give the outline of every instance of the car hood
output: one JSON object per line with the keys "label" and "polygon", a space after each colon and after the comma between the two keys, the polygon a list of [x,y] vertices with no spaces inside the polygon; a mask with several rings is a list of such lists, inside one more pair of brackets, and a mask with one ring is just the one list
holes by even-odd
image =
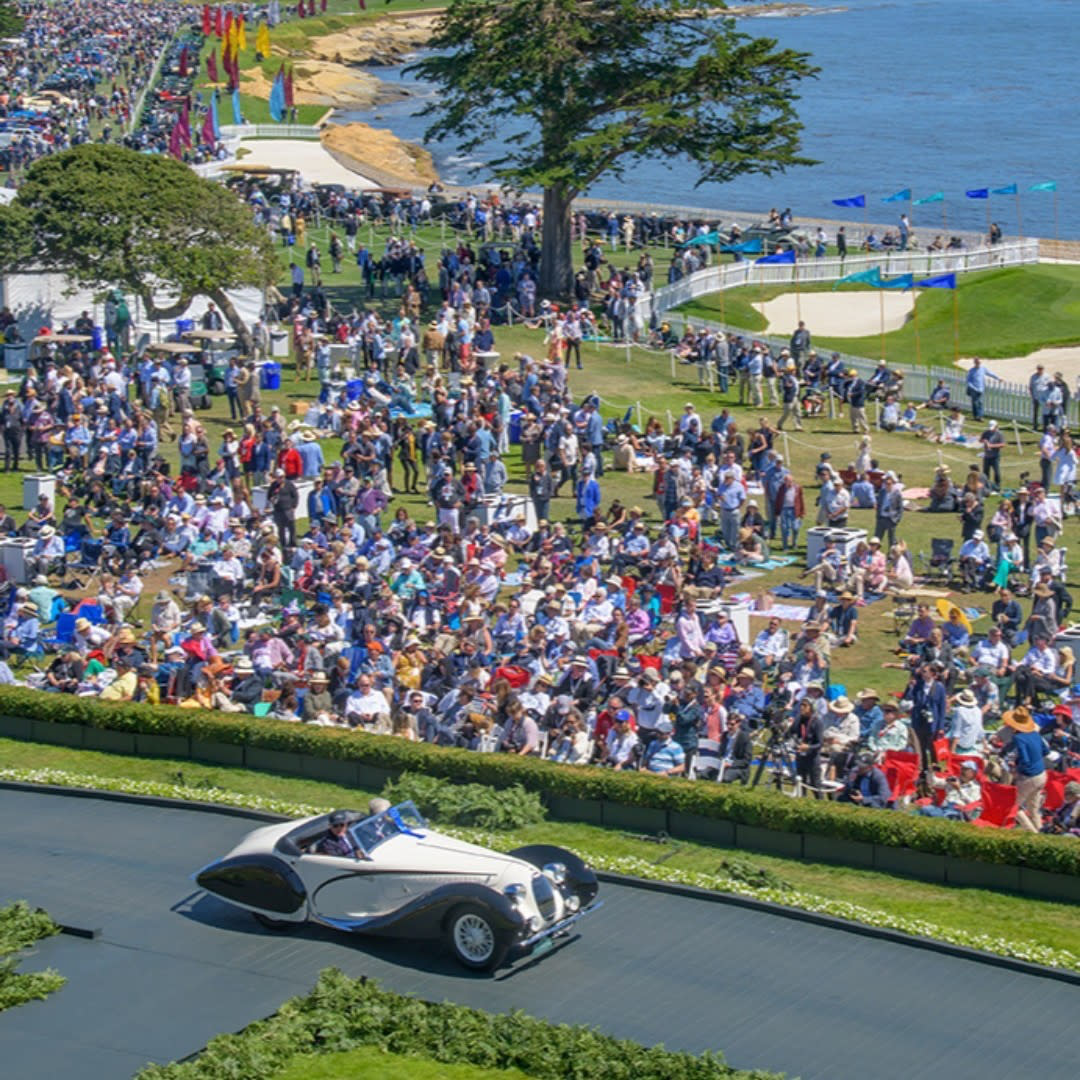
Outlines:
{"label": "car hood", "polygon": [[424,829],[417,836],[399,835],[386,840],[373,851],[371,861],[376,869],[429,872],[475,877],[506,882],[515,880],[528,881],[537,870],[532,865],[506,855],[439,833]]}

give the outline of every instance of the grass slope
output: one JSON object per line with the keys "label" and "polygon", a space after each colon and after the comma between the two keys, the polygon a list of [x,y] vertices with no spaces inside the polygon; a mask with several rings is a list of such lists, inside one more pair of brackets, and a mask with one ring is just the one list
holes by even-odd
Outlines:
{"label": "grass slope", "polygon": [[275,1074],[272,1080],[527,1080],[526,1074],[517,1069],[508,1070],[483,1068],[466,1064],[446,1064],[425,1058],[387,1053],[372,1047],[364,1047],[356,1050],[322,1055],[318,1054],[299,1055],[282,1071]]}
{"label": "grass slope", "polygon": [[[982,272],[958,277],[959,338],[961,355],[979,355],[989,359],[1026,355],[1042,347],[1072,345],[1080,342],[1080,266],[1047,264]],[[752,332],[764,332],[766,325],[756,305],[792,290],[790,284],[763,288],[744,287],[700,298],[677,309],[688,316],[723,321]],[[951,365],[953,361],[953,294],[947,290],[924,290],[916,299],[920,362],[929,365]],[[887,357],[894,362],[916,363],[915,321],[909,320],[903,328],[886,334]],[[880,335],[849,338],[814,336],[815,346],[874,357],[880,354]],[[829,284],[805,288],[804,292],[831,291]],[[856,286],[843,286],[842,291],[869,291]],[[787,330],[777,327],[772,332],[785,337]],[[813,319],[807,320],[813,334]]]}
{"label": "grass slope", "polygon": [[[579,852],[586,858],[633,858],[672,870],[729,876],[732,862],[743,867],[747,861],[796,890],[970,933],[981,933],[1080,953],[1080,927],[1075,907],[987,890],[936,885],[874,872],[733,850],[719,845],[678,841],[658,843],[655,838],[598,826],[550,821],[499,834],[512,846],[550,842]],[[119,777],[256,794],[264,798],[328,807],[362,807],[374,793],[312,780],[173,759],[150,759],[0,739],[0,764],[10,768],[52,768],[102,777]]]}

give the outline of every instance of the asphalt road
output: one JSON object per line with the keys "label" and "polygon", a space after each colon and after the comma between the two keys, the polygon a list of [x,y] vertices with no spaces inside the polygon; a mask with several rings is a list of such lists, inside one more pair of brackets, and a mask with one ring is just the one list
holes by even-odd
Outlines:
{"label": "asphalt road", "polygon": [[1063,983],[720,903],[610,885],[601,887],[606,906],[581,924],[579,939],[536,961],[487,978],[466,973],[434,947],[345,936],[313,927],[283,936],[261,929],[248,916],[194,889],[189,874],[224,852],[255,823],[224,815],[0,789],[4,838],[0,852],[0,901],[24,898],[66,923],[102,929],[96,941],[63,936],[42,943],[25,967],[55,966],[70,982],[52,998],[0,1014],[0,1072],[8,1080],[77,1076],[80,1080],[119,1080],[149,1061],[166,1061],[195,1052],[213,1036],[270,1014],[286,998],[307,991],[325,966],[374,977],[393,990],[495,1010],[517,1008],[554,1021],[590,1024],[615,1035],[692,1051],[721,1050],[733,1065],[781,1070],[806,1080],[871,1075],[877,1080],[933,1075],[963,1078],[1075,1078],[1080,1042],[1075,1025],[1080,989]]}

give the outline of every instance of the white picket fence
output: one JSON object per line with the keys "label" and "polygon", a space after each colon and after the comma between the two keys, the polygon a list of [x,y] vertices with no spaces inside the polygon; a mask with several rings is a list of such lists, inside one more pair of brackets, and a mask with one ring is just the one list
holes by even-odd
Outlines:
{"label": "white picket fence", "polygon": [[312,125],[294,124],[271,124],[264,124],[220,125],[221,138],[256,138],[307,139],[316,140],[320,139],[320,130]]}
{"label": "white picket fence", "polygon": [[[755,264],[751,261],[711,267],[657,290],[651,298],[659,315],[681,331],[687,323],[748,336],[743,329],[696,316],[689,318],[672,309],[696,297],[743,285],[794,283],[797,272],[799,284],[833,280],[878,266],[886,277],[909,273],[922,277],[954,272],[963,273],[999,267],[1038,263],[1038,239],[1033,239],[969,251],[948,253],[895,253],[804,261],[796,264]],[[967,405],[965,372],[952,368],[910,366],[890,362],[890,368],[904,373],[904,399],[926,401],[940,378],[950,390],[950,400],[963,406]],[[1033,405],[1027,385],[989,378],[983,400],[985,415],[1030,426]],[[879,360],[841,353],[844,363],[866,376],[875,370]],[[767,343],[774,352],[787,345],[789,339],[755,333],[753,338]],[[1070,402],[1068,412],[1071,425],[1080,424],[1080,401],[1075,396]],[[992,371],[992,360],[986,366]]]}

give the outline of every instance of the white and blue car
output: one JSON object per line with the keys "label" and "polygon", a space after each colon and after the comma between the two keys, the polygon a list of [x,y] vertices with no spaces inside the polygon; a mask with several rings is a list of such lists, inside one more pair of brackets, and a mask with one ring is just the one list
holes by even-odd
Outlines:
{"label": "white and blue car", "polygon": [[[311,921],[340,930],[367,934],[443,941],[455,958],[469,969],[492,970],[509,958],[547,950],[585,915],[599,907],[597,877],[576,855],[561,848],[537,844],[502,854],[430,830],[412,801],[388,807],[383,799],[373,814],[344,811],[259,828],[248,834],[230,853],[193,875],[202,889],[250,912],[264,926],[280,931]],[[320,843],[329,835],[331,818],[340,823],[344,815],[350,855],[319,853]]]}

